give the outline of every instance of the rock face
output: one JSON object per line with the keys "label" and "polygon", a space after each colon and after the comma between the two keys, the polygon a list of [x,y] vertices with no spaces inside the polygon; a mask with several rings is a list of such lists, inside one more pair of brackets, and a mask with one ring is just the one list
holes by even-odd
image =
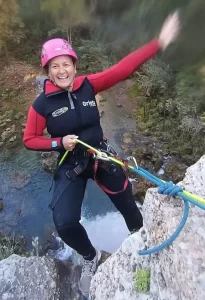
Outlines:
{"label": "rock face", "polygon": [[[91,283],[90,300],[133,300],[137,299],[142,300],[205,300],[205,294],[205,211],[192,205],[191,206],[189,217],[184,229],[172,245],[158,253],[147,256],[138,256],[138,250],[152,247],[159,244],[170,236],[174,232],[180,221],[183,213],[183,201],[179,198],[172,198],[158,194],[156,188],[148,189],[143,207],[144,222],[144,226],[139,232],[134,234],[127,238],[118,251],[109,258],[99,268]],[[205,198],[205,155],[196,164],[188,168],[184,179],[180,184],[188,191]],[[139,269],[143,270],[150,269],[150,289],[147,293],[136,291],[134,283],[134,274]]]}
{"label": "rock face", "polygon": [[34,299],[32,300],[47,299],[54,300],[59,299],[59,289],[55,264],[53,260],[45,258],[46,257],[41,258],[35,257],[26,258],[15,255],[13,255],[8,258],[0,261],[0,299],[5,300],[11,300]]}
{"label": "rock face", "polygon": [[0,299],[3,300],[55,300],[83,300],[83,297],[79,291],[78,282],[81,270],[81,266],[74,266],[70,261],[65,264],[61,263],[61,262],[48,257],[29,257],[31,258],[22,257],[14,254],[6,259],[0,261]]}

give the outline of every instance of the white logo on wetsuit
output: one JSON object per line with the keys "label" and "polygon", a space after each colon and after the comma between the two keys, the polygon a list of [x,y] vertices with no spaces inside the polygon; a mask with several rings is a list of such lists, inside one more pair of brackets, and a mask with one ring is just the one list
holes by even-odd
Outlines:
{"label": "white logo on wetsuit", "polygon": [[57,110],[52,113],[52,116],[55,117],[59,116],[66,112],[68,109],[68,107],[63,107]]}
{"label": "white logo on wetsuit", "polygon": [[83,106],[90,106],[91,107],[96,106],[96,104],[94,100],[90,101],[84,102],[86,101],[82,102]]}

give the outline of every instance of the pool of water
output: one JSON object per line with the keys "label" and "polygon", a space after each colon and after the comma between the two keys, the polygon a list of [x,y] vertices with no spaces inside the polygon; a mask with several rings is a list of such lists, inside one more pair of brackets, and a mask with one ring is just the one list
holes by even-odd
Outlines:
{"label": "pool of water", "polygon": [[[1,183],[0,196],[3,200],[4,208],[0,215],[0,231],[13,232],[27,236],[29,246],[31,247],[31,243],[32,237],[38,236],[41,245],[50,237],[54,230],[52,218],[52,213],[48,206],[52,196],[52,191],[48,192],[52,181],[52,175],[44,171],[41,166],[39,153],[29,151],[22,147],[15,153],[0,153],[0,181]],[[121,244],[124,239],[129,233],[122,217],[117,211],[107,196],[95,183],[90,180],[88,183],[84,199],[82,213],[82,222],[86,229],[94,245],[108,252],[114,252]],[[21,185],[25,180],[27,184]]]}

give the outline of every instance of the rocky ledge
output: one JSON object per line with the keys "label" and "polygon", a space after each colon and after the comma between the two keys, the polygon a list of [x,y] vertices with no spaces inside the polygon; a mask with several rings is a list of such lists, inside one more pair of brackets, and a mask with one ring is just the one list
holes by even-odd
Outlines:
{"label": "rocky ledge", "polygon": [[[144,222],[144,226],[139,232],[132,235],[126,239],[118,251],[111,256],[104,264],[99,267],[97,272],[92,281],[90,299],[93,300],[186,300],[205,300],[205,234],[204,230],[205,226],[205,211],[192,205],[191,206],[188,220],[182,232],[172,245],[158,253],[146,256],[142,256],[138,255],[138,250],[142,249],[151,248],[170,237],[177,227],[183,215],[183,199],[159,195],[156,188],[152,188],[147,191],[143,208]],[[197,163],[187,169],[185,177],[181,183],[186,190],[204,198],[205,200],[205,155]]]}

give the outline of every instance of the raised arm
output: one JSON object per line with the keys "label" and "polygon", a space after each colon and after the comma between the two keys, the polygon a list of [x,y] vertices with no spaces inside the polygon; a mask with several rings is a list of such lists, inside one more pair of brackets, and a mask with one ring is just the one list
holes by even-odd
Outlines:
{"label": "raised arm", "polygon": [[155,55],[160,49],[159,43],[157,39],[156,39],[147,44],[135,51],[130,54],[121,60],[121,61],[105,71],[90,75],[87,76],[87,77],[91,83],[94,89],[95,94],[96,94],[113,86],[119,82],[126,79],[127,78],[138,68],[145,62]]}
{"label": "raised arm", "polygon": [[177,11],[175,13],[169,16],[165,21],[163,25],[158,39],[155,39],[137,50],[133,52],[124,58],[118,63],[110,68],[102,72],[90,75],[87,76],[93,87],[96,94],[113,86],[119,82],[126,79],[128,77],[138,68],[147,61],[159,52],[159,50],[164,50],[175,40],[178,35],[180,27],[179,15]]}

